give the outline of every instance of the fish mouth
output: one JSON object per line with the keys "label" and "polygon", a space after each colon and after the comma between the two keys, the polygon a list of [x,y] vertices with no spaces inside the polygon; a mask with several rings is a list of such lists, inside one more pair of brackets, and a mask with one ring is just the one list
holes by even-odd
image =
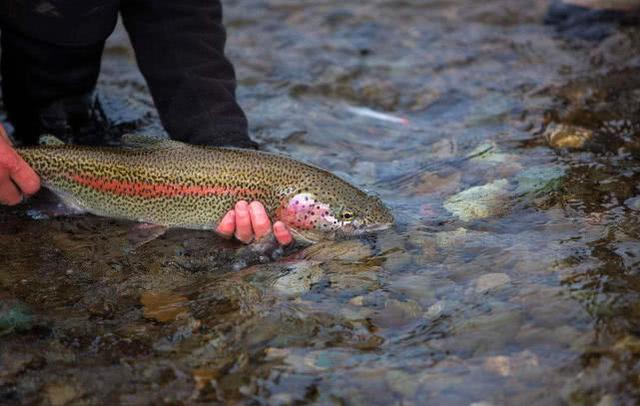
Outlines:
{"label": "fish mouth", "polygon": [[363,229],[364,232],[373,232],[382,231],[391,228],[392,224],[393,223],[384,223],[380,224],[374,224],[365,226]]}
{"label": "fish mouth", "polygon": [[392,223],[379,223],[381,224],[357,225],[353,225],[351,224],[343,226],[339,231],[342,234],[349,236],[356,236],[380,231],[388,229],[392,226]]}

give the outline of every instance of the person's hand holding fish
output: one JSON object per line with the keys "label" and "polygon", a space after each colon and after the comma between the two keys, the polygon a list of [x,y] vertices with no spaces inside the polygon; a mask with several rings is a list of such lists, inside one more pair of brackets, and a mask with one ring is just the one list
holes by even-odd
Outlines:
{"label": "person's hand holding fish", "polygon": [[13,148],[11,143],[2,125],[0,125],[0,203],[10,205],[15,205],[21,202],[24,195],[31,195],[36,193],[40,187],[40,179],[30,166],[21,158]]}
{"label": "person's hand holding fish", "polygon": [[[237,202],[234,208],[225,215],[216,229],[219,235],[229,238],[233,235],[239,240],[245,243],[250,243],[254,240],[259,240],[271,232],[271,222],[262,203],[255,201],[248,203],[243,200]],[[293,238],[291,233],[285,224],[281,221],[276,221],[273,225],[273,233],[279,244],[286,245],[292,242]]]}

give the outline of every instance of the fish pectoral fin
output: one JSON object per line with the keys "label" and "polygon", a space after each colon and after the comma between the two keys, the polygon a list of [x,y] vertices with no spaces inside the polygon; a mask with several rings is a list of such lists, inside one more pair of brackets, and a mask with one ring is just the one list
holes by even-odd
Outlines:
{"label": "fish pectoral fin", "polygon": [[50,134],[44,134],[39,137],[39,144],[45,146],[56,146],[65,145],[65,143],[61,140],[55,136]]}
{"label": "fish pectoral fin", "polygon": [[125,249],[126,252],[132,252],[143,245],[161,236],[166,232],[167,228],[163,226],[154,224],[142,223],[134,226],[130,229],[127,235],[127,239],[128,245]]}
{"label": "fish pectoral fin", "polygon": [[312,230],[300,230],[292,228],[291,227],[291,231],[295,240],[306,245],[314,244],[322,240],[322,235],[318,233],[313,232]]}
{"label": "fish pectoral fin", "polygon": [[123,134],[121,140],[123,146],[134,148],[144,148],[148,149],[153,148],[174,148],[184,146],[185,144],[181,142],[149,135],[143,134]]}

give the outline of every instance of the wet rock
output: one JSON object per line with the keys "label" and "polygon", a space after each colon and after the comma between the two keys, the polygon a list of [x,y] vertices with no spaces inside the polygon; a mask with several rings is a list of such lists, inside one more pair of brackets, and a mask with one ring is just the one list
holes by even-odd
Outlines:
{"label": "wet rock", "polygon": [[[619,387],[621,377],[618,365],[609,357],[601,357],[599,360],[588,367],[581,370],[572,377],[566,380],[559,392],[565,404],[572,405],[596,405],[601,401],[604,396],[608,398],[606,390],[617,391]],[[635,404],[637,402],[631,402],[627,404]],[[619,404],[626,404],[628,403],[622,402]]]}
{"label": "wet rock", "polygon": [[348,261],[355,261],[363,259],[372,255],[372,250],[367,244],[357,240],[336,241],[322,242],[315,244],[305,249],[301,254],[304,258],[319,261],[325,261],[338,259]]}
{"label": "wet rock", "polygon": [[91,316],[91,317],[107,319],[113,319],[115,310],[115,305],[108,301],[104,300],[100,300],[94,303],[93,303],[87,307],[87,310]]}
{"label": "wet rock", "polygon": [[614,406],[617,404],[615,396],[614,396],[610,394],[604,394],[600,399],[596,405],[597,406]]}
{"label": "wet rock", "polygon": [[290,267],[280,276],[273,282],[272,287],[281,294],[295,296],[309,291],[313,285],[321,281],[324,275],[324,271],[317,262],[305,261],[301,261]]}
{"label": "wet rock", "polygon": [[578,352],[584,351],[593,339],[593,332],[582,332],[568,325],[559,326],[555,328],[542,328],[530,325],[527,325],[522,328],[514,340],[525,346],[550,345],[555,345],[564,348],[570,348]]}
{"label": "wet rock", "polygon": [[45,386],[45,391],[47,398],[52,406],[63,406],[68,404],[74,400],[79,394],[75,387],[67,383],[52,383]]}
{"label": "wet rock", "polygon": [[450,194],[458,190],[460,181],[462,176],[460,172],[456,171],[443,174],[440,173],[426,172],[419,175],[416,183],[412,189],[411,192],[415,194],[438,194],[443,195]]}
{"label": "wet rock", "polygon": [[142,292],[140,299],[140,303],[144,306],[143,311],[144,318],[155,320],[161,322],[168,322],[175,321],[180,315],[185,316],[189,313],[188,300],[186,297],[169,292],[165,292],[159,291],[155,292],[151,291]]}
{"label": "wet rock", "polygon": [[591,140],[593,136],[593,132],[588,129],[572,125],[564,124],[558,124],[552,123],[547,126],[544,135],[551,147],[556,148],[580,149],[584,147],[587,142]]}
{"label": "wet rock", "polygon": [[389,370],[386,375],[386,381],[390,388],[405,398],[413,398],[422,384],[417,377],[401,370]]}
{"label": "wet rock", "polygon": [[475,286],[475,293],[484,293],[490,290],[499,288],[511,282],[511,278],[507,274],[503,273],[491,273],[480,276],[476,281]]}
{"label": "wet rock", "polygon": [[612,349],[617,352],[623,352],[635,355],[640,355],[640,339],[631,335],[627,335],[620,339],[613,345]]}
{"label": "wet rock", "polygon": [[441,300],[437,302],[428,307],[425,313],[424,312],[424,317],[430,319],[435,319],[442,315],[446,307],[446,302],[442,300]]}
{"label": "wet rock", "polygon": [[537,194],[540,193],[548,193],[558,188],[565,174],[564,169],[557,166],[540,166],[526,169],[518,174],[516,178],[518,185],[515,191],[516,194],[521,195],[531,193]]}
{"label": "wet rock", "polygon": [[583,306],[574,299],[568,297],[562,288],[532,284],[521,290],[520,294],[513,298],[513,303],[522,304],[523,308],[539,327],[555,328],[559,326],[568,325],[574,325],[582,321],[591,320]]}
{"label": "wet rock", "polygon": [[347,351],[330,349],[313,351],[281,348],[272,348],[267,349],[265,352],[267,360],[277,360],[285,363],[291,371],[306,373],[322,371],[352,364],[355,362],[351,353]]}
{"label": "wet rock", "polygon": [[33,326],[33,316],[25,304],[12,300],[2,300],[0,303],[0,336],[7,334],[28,330]]}
{"label": "wet rock", "polygon": [[454,230],[439,232],[435,234],[435,241],[437,246],[441,248],[447,248],[459,245],[463,243],[467,238],[469,232],[466,228],[460,227]]}
{"label": "wet rock", "polygon": [[509,356],[492,356],[485,359],[483,366],[485,370],[496,374],[505,377],[520,373],[526,372],[539,366],[539,361],[537,356],[533,353],[527,350],[523,351],[523,352]]}
{"label": "wet rock", "polygon": [[467,154],[467,158],[475,162],[500,164],[501,163],[509,163],[518,161],[520,158],[516,155],[503,152],[494,142],[488,142],[479,145],[473,150]]}
{"label": "wet rock", "polygon": [[466,320],[461,321],[455,329],[456,333],[456,338],[451,344],[456,351],[468,351],[474,353],[481,353],[486,351],[503,349],[505,345],[513,339],[519,331],[523,318],[521,313],[514,309],[503,308],[505,309],[496,308],[489,314],[479,315]]}
{"label": "wet rock", "polygon": [[219,389],[217,380],[221,377],[221,372],[217,369],[200,368],[192,370],[192,375],[195,382],[195,392],[192,397],[201,402],[206,401],[220,401],[221,397],[218,391]]}
{"label": "wet rock", "polygon": [[374,311],[373,309],[369,307],[359,306],[342,306],[339,310],[340,317],[345,320],[352,321],[364,320],[369,319],[372,315]]}
{"label": "wet rock", "polygon": [[359,292],[369,292],[380,288],[381,284],[379,280],[380,267],[376,266],[358,265],[332,263],[326,265],[328,278],[332,288],[340,291],[351,290],[355,290]]}
{"label": "wet rock", "polygon": [[16,378],[25,371],[29,369],[38,369],[46,365],[46,360],[42,357],[38,355],[12,352],[5,352],[0,355],[0,386],[7,382],[14,382]]}
{"label": "wet rock", "polygon": [[630,209],[637,211],[640,211],[640,196],[636,196],[625,200],[624,205]]}
{"label": "wet rock", "polygon": [[411,265],[415,259],[415,255],[403,249],[404,250],[397,250],[393,252],[384,255],[384,259],[383,268],[388,272],[399,272],[411,267]]}
{"label": "wet rock", "polygon": [[363,306],[364,304],[364,296],[361,295],[351,298],[349,301],[350,304],[356,306]]}
{"label": "wet rock", "polygon": [[359,161],[354,164],[353,170],[353,174],[359,178],[364,183],[371,183],[375,182],[377,173],[377,169],[378,165],[374,162],[368,161]]}
{"label": "wet rock", "polygon": [[508,182],[506,179],[500,179],[487,184],[470,188],[450,197],[444,204],[444,208],[464,221],[470,221],[495,216],[505,212],[507,201],[509,194],[507,190]]}
{"label": "wet rock", "polygon": [[73,363],[78,361],[78,356],[67,346],[60,341],[56,340],[48,343],[47,350],[44,354],[45,360],[47,364],[66,363]]}
{"label": "wet rock", "polygon": [[389,299],[385,304],[385,308],[372,316],[373,323],[377,326],[383,328],[387,328],[400,327],[412,322],[422,317],[424,310],[416,301],[401,301],[393,299]]}
{"label": "wet rock", "polygon": [[456,141],[452,139],[442,139],[432,144],[431,149],[431,153],[435,159],[443,159],[452,158],[456,156],[458,152],[458,147]]}
{"label": "wet rock", "polygon": [[404,294],[407,297],[419,303],[427,303],[432,302],[435,298],[435,291],[431,277],[426,274],[421,274],[417,275],[404,275],[390,282],[390,286],[391,290]]}

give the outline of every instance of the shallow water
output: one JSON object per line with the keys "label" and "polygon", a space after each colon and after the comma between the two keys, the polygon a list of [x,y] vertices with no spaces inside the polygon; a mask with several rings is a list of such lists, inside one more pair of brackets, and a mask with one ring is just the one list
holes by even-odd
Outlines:
{"label": "shallow water", "polygon": [[[324,243],[291,253],[275,262],[243,262],[240,247],[205,232],[175,230],[130,254],[123,250],[129,223],[94,217],[36,218],[37,201],[0,212],[0,403],[103,404],[189,403],[292,404],[632,404],[637,397],[640,348],[640,191],[640,114],[640,30],[626,26],[599,43],[560,37],[542,23],[546,2],[510,1],[324,1],[303,5],[294,0],[227,1],[228,50],[240,77],[239,97],[250,118],[253,135],[266,150],[280,151],[325,167],[377,192],[393,209],[398,226],[367,239]],[[107,45],[100,85],[102,101],[117,133],[134,130],[160,133],[159,124],[121,27]],[[407,125],[359,114],[350,107],[365,107],[409,120]]]}

